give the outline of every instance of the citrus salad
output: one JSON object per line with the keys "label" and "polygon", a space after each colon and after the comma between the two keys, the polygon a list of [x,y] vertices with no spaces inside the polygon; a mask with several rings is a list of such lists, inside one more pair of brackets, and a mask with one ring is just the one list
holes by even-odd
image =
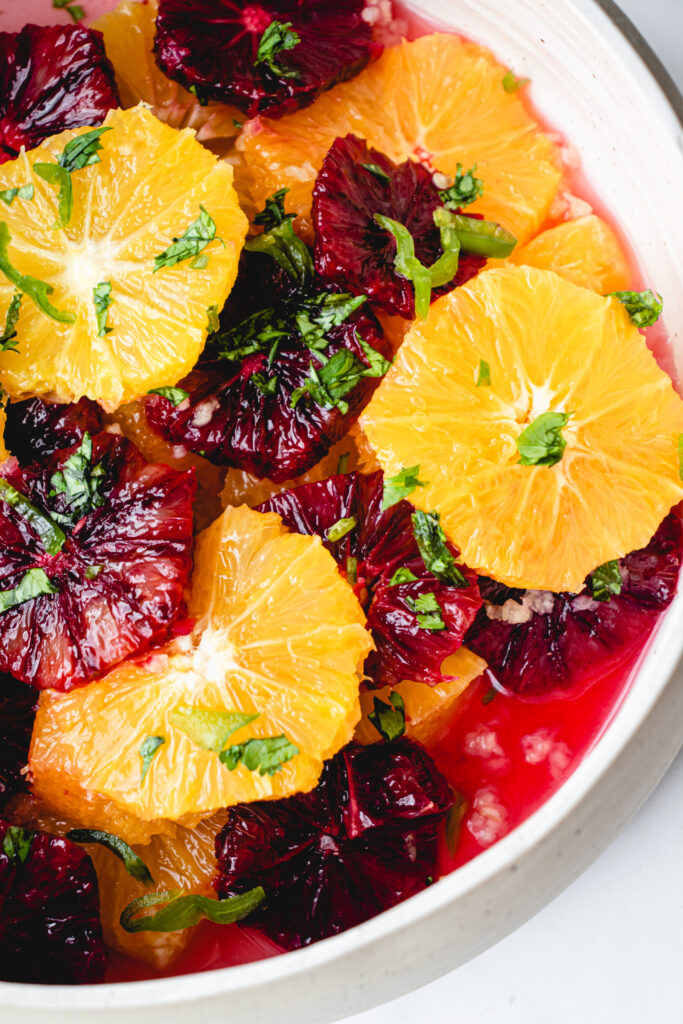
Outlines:
{"label": "citrus salad", "polygon": [[665,367],[661,295],[644,286],[616,227],[581,196],[574,147],[539,122],[528,101],[529,83],[482,45],[414,23],[387,0],[124,0],[119,4],[34,0],[34,23],[0,33],[0,972],[7,981],[79,983],[154,977],[265,958],[334,935],[417,893],[507,834],[561,784],[605,727],[677,585],[683,550],[683,404]]}

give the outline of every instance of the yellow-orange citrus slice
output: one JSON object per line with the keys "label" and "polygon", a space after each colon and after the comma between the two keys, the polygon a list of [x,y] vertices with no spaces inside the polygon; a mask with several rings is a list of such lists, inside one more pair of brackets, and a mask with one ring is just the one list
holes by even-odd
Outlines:
{"label": "yellow-orange citrus slice", "polygon": [[[90,825],[103,816],[107,821],[113,804],[126,814],[111,830],[134,843],[169,820],[187,824],[238,802],[288,795],[314,787],[325,761],[349,740],[359,718],[359,675],[372,644],[360,606],[318,538],[289,533],[275,514],[261,514],[242,507],[228,509],[198,540],[190,613],[198,622],[182,653],[173,647],[142,664],[123,664],[101,680],[63,696],[47,691],[41,697],[29,758],[35,793],[52,809],[76,817]],[[253,740],[283,736],[298,749],[274,774],[263,774],[239,761],[233,769],[223,766],[216,750],[205,749],[180,726],[203,711],[256,716],[225,737],[229,748]],[[141,785],[141,746],[147,736],[164,738]]]}
{"label": "yellow-orange citrus slice", "polygon": [[[490,270],[432,305],[427,322],[413,325],[388,373],[360,420],[385,472],[391,476],[416,463],[428,485],[415,491],[410,499],[422,509],[440,511],[442,524],[469,566],[510,585],[559,591],[579,591],[587,574],[601,564],[647,544],[664,516],[683,496],[683,481],[679,478],[678,445],[683,428],[683,404],[619,301],[575,286],[552,272],[525,267]],[[521,465],[517,442],[524,430],[547,412],[571,415],[560,433],[567,447],[555,465]],[[479,383],[481,361],[488,365],[491,386]]]}
{"label": "yellow-orange citrus slice", "polygon": [[506,70],[488,50],[452,34],[436,33],[386,49],[381,57],[349,82],[342,83],[320,96],[312,106],[277,120],[257,119],[247,123],[237,143],[248,164],[255,208],[263,208],[266,198],[278,188],[288,187],[287,209],[298,214],[309,233],[312,186],[327,152],[336,137],[354,133],[398,163],[409,158],[429,161],[430,168],[454,176],[459,162],[466,168],[477,165],[477,174],[484,182],[484,196],[468,208],[506,226],[522,243],[532,236],[545,220],[562,177],[556,147],[525,108],[519,93],[507,93],[502,85]]}
{"label": "yellow-orange citrus slice", "polygon": [[[194,365],[208,334],[208,306],[222,306],[231,289],[247,225],[232,184],[232,168],[197,143],[191,130],[178,131],[162,123],[143,107],[108,112],[98,161],[70,174],[74,205],[66,227],[57,229],[59,189],[36,174],[34,164],[56,165],[67,144],[88,129],[65,132],[0,167],[0,189],[32,184],[35,192],[32,201],[16,198],[2,214],[8,240],[5,256],[19,274],[37,279],[52,289],[48,301],[65,323],[24,294],[17,326],[17,351],[0,353],[0,378],[11,397],[40,393],[68,403],[86,395],[111,409],[156,387],[175,384]],[[154,260],[200,221],[203,209],[215,227],[215,238],[203,246],[198,267],[192,257],[158,266]],[[0,319],[8,307],[16,285],[0,272]],[[110,285],[104,321],[98,322],[95,288]]]}
{"label": "yellow-orange citrus slice", "polygon": [[[100,897],[100,914],[105,942],[109,947],[161,970],[169,966],[187,946],[193,933],[191,929],[169,932],[127,932],[120,925],[121,912],[133,900],[149,892],[181,890],[186,893],[215,896],[211,883],[216,871],[215,838],[227,819],[227,812],[223,811],[203,821],[191,830],[178,826],[173,836],[157,835],[146,845],[137,845],[132,848],[150,870],[154,885],[148,886],[130,876],[121,861],[103,846],[93,843],[84,846],[91,858],[97,874]],[[71,829],[79,827],[79,822],[67,821],[48,811],[34,798],[22,795],[11,803],[11,819],[15,824],[37,828],[54,835],[63,835]]]}
{"label": "yellow-orange citrus slice", "polygon": [[0,465],[6,461],[10,454],[7,450],[4,443],[4,434],[6,423],[6,414],[4,406],[0,401]]}
{"label": "yellow-orange citrus slice", "polygon": [[[461,696],[471,682],[485,670],[486,662],[463,646],[443,662],[442,671],[454,677],[451,681],[445,682],[432,687],[416,681],[404,681],[393,688],[404,700],[406,735],[426,746],[433,744],[448,723]],[[375,696],[387,704],[392,690],[388,686],[377,690],[369,690],[361,693],[361,719],[357,727],[355,738],[365,744],[376,742],[381,737],[367,716],[373,711]]]}
{"label": "yellow-orange citrus slice", "polygon": [[[614,230],[602,218],[593,214],[564,222],[542,232],[524,246],[517,246],[509,258],[508,263],[531,266],[552,271],[575,284],[605,294],[628,289],[631,282],[631,272],[626,254]],[[491,260],[488,267],[501,265],[501,261]]]}

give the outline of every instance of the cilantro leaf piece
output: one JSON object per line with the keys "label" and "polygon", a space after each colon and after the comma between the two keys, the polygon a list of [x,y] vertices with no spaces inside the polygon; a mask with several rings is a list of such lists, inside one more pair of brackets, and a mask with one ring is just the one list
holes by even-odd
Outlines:
{"label": "cilantro leaf piece", "polygon": [[428,571],[442,582],[457,587],[468,587],[467,581],[457,566],[454,558],[447,546],[445,534],[440,524],[439,514],[435,512],[428,513],[421,511],[416,511],[411,517],[415,539],[424,564]]}
{"label": "cilantro leaf piece", "polygon": [[147,885],[153,885],[154,881],[145,863],[131,848],[126,842],[114,834],[101,830],[80,828],[73,829],[66,833],[66,838],[77,844],[94,844],[101,845],[116,855],[122,862],[127,872],[130,876]]}
{"label": "cilantro leaf piece", "polygon": [[390,184],[391,180],[388,174],[380,167],[375,163],[363,163],[360,165],[371,173],[380,181],[384,184]]}
{"label": "cilantro leaf piece", "polygon": [[517,243],[517,238],[500,225],[491,221],[480,220],[470,216],[458,214],[439,207],[434,213],[435,222],[449,226],[464,251],[487,258],[505,258],[510,255]]}
{"label": "cilantro leaf piece", "polygon": [[156,388],[147,392],[151,395],[155,394],[167,399],[176,408],[189,398],[189,393],[178,387],[170,386]]}
{"label": "cilantro leaf piece", "polygon": [[368,361],[369,365],[364,372],[364,376],[369,377],[382,377],[387,373],[391,366],[391,362],[385,359],[377,350],[373,349],[356,330],[355,337]]}
{"label": "cilantro leaf piece", "polygon": [[4,478],[0,478],[0,500],[4,501],[18,512],[36,532],[40,538],[47,554],[53,555],[58,553],[62,548],[66,540],[65,534],[52,518],[38,509],[22,494],[18,491]]}
{"label": "cilantro leaf piece", "polygon": [[300,41],[300,37],[292,28],[292,23],[273,20],[264,31],[259,42],[254,65],[265,64],[274,75],[281,78],[300,78],[298,70],[284,67],[273,60],[278,54],[284,51],[293,49]]}
{"label": "cilantro leaf piece", "polygon": [[142,785],[148,772],[154,757],[161,747],[166,742],[165,737],[161,736],[148,735],[143,741],[140,747],[139,752],[142,762],[140,785]]}
{"label": "cilantro leaf piece", "polygon": [[294,280],[304,284],[313,277],[313,262],[307,244],[294,232],[293,224],[296,214],[285,214],[283,201],[289,189],[284,188],[277,191],[267,199],[265,207],[254,219],[255,224],[262,225],[264,229],[262,233],[246,240],[244,247],[247,251],[268,254]]}
{"label": "cilantro leaf piece", "polygon": [[19,317],[21,304],[23,296],[21,291],[16,290],[10,301],[6,316],[4,329],[0,338],[0,351],[3,351],[16,349],[18,344],[16,326]]}
{"label": "cilantro leaf piece", "polygon": [[222,751],[219,755],[219,760],[229,770],[235,770],[240,762],[250,771],[258,770],[261,776],[267,775],[271,776],[281,769],[283,765],[299,753],[299,748],[283,735],[259,739],[253,738],[241,744],[234,745]]}
{"label": "cilantro leaf piece", "polygon": [[504,76],[502,80],[503,89],[504,89],[506,93],[514,93],[516,92],[530,83],[530,78],[518,78],[515,74],[513,70],[509,70]]}
{"label": "cilantro leaf piece", "polygon": [[54,291],[52,286],[29,275],[23,275],[12,266],[9,256],[8,248],[11,241],[11,236],[6,222],[0,222],[0,270],[15,287],[30,298],[40,310],[53,319],[61,323],[71,324],[75,322],[76,318],[75,314],[57,309],[50,303],[47,297]]}
{"label": "cilantro leaf piece", "polygon": [[34,196],[34,185],[30,183],[23,186],[5,189],[0,191],[0,199],[9,207],[16,198],[24,199],[28,201],[32,200]]}
{"label": "cilantro leaf piece", "polygon": [[53,585],[42,568],[35,567],[28,570],[17,585],[12,589],[0,591],[0,614],[10,609],[21,605],[38,597],[58,593],[58,588]]}
{"label": "cilantro leaf piece", "polygon": [[432,289],[448,283],[458,271],[460,243],[448,219],[452,214],[440,207],[434,212],[434,221],[441,235],[442,254],[431,267],[425,267],[415,255],[414,241],[407,228],[402,224],[381,214],[375,214],[375,221],[395,237],[397,249],[394,263],[396,272],[411,281],[414,287],[416,316],[425,321],[429,309]]}
{"label": "cilantro leaf piece", "polygon": [[621,291],[609,293],[609,296],[617,298],[625,307],[633,323],[639,328],[643,328],[653,325],[659,318],[663,310],[663,302],[661,297],[649,289],[641,292]]}
{"label": "cilantro leaf piece", "polygon": [[304,381],[303,385],[293,392],[290,401],[293,409],[304,395],[309,395],[318,405],[328,408],[337,408],[345,415],[350,407],[343,397],[353,390],[366,373],[366,368],[347,348],[341,348],[321,366],[317,368],[311,363],[309,367],[310,376]]}
{"label": "cilantro leaf piece", "polygon": [[347,535],[356,528],[358,522],[355,516],[338,519],[326,532],[326,539],[332,542],[337,542]]}
{"label": "cilantro leaf piece", "polygon": [[93,298],[95,307],[98,330],[98,337],[102,337],[113,331],[113,328],[107,326],[108,310],[113,301],[111,297],[112,286],[111,282],[100,282],[93,288]]}
{"label": "cilantro leaf piece", "polygon": [[214,333],[220,329],[219,313],[217,304],[212,304],[207,307],[207,329],[209,333]]}
{"label": "cilantro leaf piece", "polygon": [[85,575],[88,580],[94,579],[104,570],[104,565],[92,565],[86,567],[85,571]]}
{"label": "cilantro leaf piece", "polygon": [[289,336],[292,328],[289,318],[270,308],[252,314],[235,327],[219,333],[212,339],[217,351],[218,358],[236,362],[252,354],[275,351],[280,340]]}
{"label": "cilantro leaf piece", "polygon": [[418,577],[414,575],[412,571],[406,567],[399,567],[393,574],[389,582],[389,586],[395,586],[416,581]]}
{"label": "cilantro leaf piece", "polygon": [[467,802],[461,794],[455,794],[455,800],[446,817],[445,830],[445,837],[448,851],[451,856],[455,856],[462,825],[468,806]]}
{"label": "cilantro leaf piece", "polygon": [[264,372],[258,372],[251,375],[251,382],[256,386],[261,393],[265,395],[272,395],[276,393],[278,382],[278,376],[275,374],[268,378]]}
{"label": "cilantro leaf piece", "polygon": [[81,134],[70,141],[65,147],[58,159],[58,164],[69,173],[100,162],[98,151],[102,149],[102,144],[100,140],[101,135],[113,129],[105,126],[97,128]]}
{"label": "cilantro leaf piece", "polygon": [[562,428],[568,423],[571,413],[561,413],[549,411],[540,415],[524,429],[516,441],[517,448],[521,457],[518,464],[529,466],[535,465],[552,467],[562,459],[566,444],[561,432]]}
{"label": "cilantro leaf piece", "polygon": [[442,609],[438,602],[436,595],[432,592],[420,594],[415,600],[409,596],[405,599],[408,606],[416,615],[420,627],[433,632],[443,630],[447,627],[442,615]]}
{"label": "cilantro leaf piece", "polygon": [[367,301],[366,296],[353,296],[347,293],[324,293],[315,297],[300,300],[295,318],[298,329],[306,345],[313,350],[324,349],[327,345],[326,333],[333,328],[341,325],[362,305]]}
{"label": "cilantro leaf piece", "polygon": [[385,477],[381,507],[381,512],[386,510],[412,494],[417,487],[423,487],[427,486],[426,482],[420,481],[418,477],[420,469],[419,464],[411,467],[402,469],[399,473],[392,477]]}
{"label": "cilantro leaf piece", "polygon": [[[256,887],[243,894],[222,899],[216,899],[195,894],[183,894],[179,891],[153,892],[139,897],[127,905],[120,916],[120,924],[128,933],[145,932],[167,932],[183,930],[192,927],[205,918],[217,924],[231,924],[246,917],[265,899],[265,891],[260,887]],[[155,914],[139,916],[145,909],[162,904],[166,905]]]}
{"label": "cilantro leaf piece", "polygon": [[598,567],[590,576],[590,582],[593,599],[602,602],[608,602],[612,595],[620,595],[623,583],[618,560],[611,560]]}
{"label": "cilantro leaf piece", "polygon": [[489,363],[482,359],[479,364],[476,385],[478,387],[491,387],[491,382],[490,368]]}
{"label": "cilantro leaf piece", "polygon": [[200,216],[192,222],[181,236],[173,239],[172,244],[160,254],[154,257],[154,273],[165,267],[172,267],[178,263],[197,256],[216,236],[216,224],[204,207],[200,203]]}
{"label": "cilantro leaf piece", "polygon": [[462,170],[462,166],[459,162],[457,166],[454,184],[447,189],[439,191],[439,196],[447,209],[452,210],[458,210],[470,204],[483,195],[484,188],[483,181],[475,176],[476,164],[467,171]]}
{"label": "cilantro leaf piece", "polygon": [[209,255],[204,252],[194,258],[190,264],[190,269],[204,269],[208,266],[209,262]]}
{"label": "cilantro leaf piece", "polygon": [[3,838],[2,847],[4,853],[12,863],[19,865],[24,864],[28,858],[32,842],[36,832],[14,825],[10,825],[7,829]]}
{"label": "cilantro leaf piece", "polygon": [[260,715],[238,712],[224,712],[178,704],[170,713],[169,719],[174,726],[186,734],[195,744],[203,749],[218,753],[222,750],[230,735],[257,719]]}
{"label": "cilantro leaf piece", "polygon": [[381,736],[384,742],[391,742],[397,739],[405,733],[405,707],[403,699],[398,692],[394,691],[389,696],[389,705],[376,696],[373,700],[374,710],[368,714],[368,719]]}
{"label": "cilantro leaf piece", "polygon": [[84,19],[85,15],[84,9],[80,6],[71,2],[71,0],[52,0],[52,6],[56,9],[64,9],[71,17],[75,24]]}
{"label": "cilantro leaf piece", "polygon": [[355,586],[358,579],[357,575],[358,559],[350,555],[346,560],[346,572],[347,582],[353,586]]}
{"label": "cilantro leaf piece", "polygon": [[69,526],[74,525],[85,515],[104,505],[105,500],[100,491],[100,487],[104,476],[104,468],[101,464],[92,467],[92,440],[89,433],[85,432],[80,445],[64,463],[61,470],[56,472],[51,478],[50,482],[54,490],[50,495],[64,495],[69,506],[69,513],[52,512],[52,518],[61,524]]}
{"label": "cilantro leaf piece", "polygon": [[38,162],[33,165],[34,172],[49,184],[58,186],[58,217],[52,227],[58,229],[66,227],[70,221],[73,205],[72,183],[70,173],[57,163]]}

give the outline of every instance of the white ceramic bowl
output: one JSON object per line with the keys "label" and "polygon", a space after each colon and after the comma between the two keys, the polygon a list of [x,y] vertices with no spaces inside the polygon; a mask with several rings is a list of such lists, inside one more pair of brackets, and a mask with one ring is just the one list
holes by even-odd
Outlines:
{"label": "white ceramic bowl", "polygon": [[[595,858],[650,792],[683,742],[683,671],[675,672],[683,651],[683,592],[675,599],[639,668],[628,697],[595,748],[557,794],[519,828],[464,867],[417,896],[357,928],[309,948],[253,964],[167,980],[77,988],[0,984],[0,1019],[6,1024],[79,1024],[94,1017],[128,1024],[250,1020],[250,1024],[322,1024],[393,998],[456,967],[511,931],[553,898]],[[674,227],[683,224],[683,138],[679,118],[683,105],[667,75],[611,0],[422,0],[412,5],[437,23],[458,30],[492,48],[518,74],[533,78],[533,98],[542,114],[580,148],[587,177],[621,225],[639,257],[645,276],[666,298],[666,324],[675,346],[678,370],[683,372],[683,254]]]}

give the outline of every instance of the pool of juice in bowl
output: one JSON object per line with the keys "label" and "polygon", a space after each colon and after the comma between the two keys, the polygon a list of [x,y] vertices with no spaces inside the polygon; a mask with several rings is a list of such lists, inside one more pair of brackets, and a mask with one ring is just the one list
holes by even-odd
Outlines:
{"label": "pool of juice in bowl", "polygon": [[[577,692],[554,694],[549,698],[526,701],[497,691],[488,672],[472,683],[464,694],[455,713],[429,752],[462,799],[463,817],[449,845],[444,839],[439,855],[442,874],[456,869],[509,833],[551,797],[592,748],[619,709],[648,642],[630,647],[620,665]],[[105,981],[135,981],[233,966],[278,955],[282,949],[254,929],[203,923],[196,927],[189,946],[167,971],[161,972],[112,952]],[[635,255],[593,186],[587,181],[579,165],[565,167],[565,189],[582,198],[617,232],[629,257],[633,288],[639,289],[653,284],[644,280]],[[17,32],[25,23],[67,23],[70,19],[61,11],[53,10],[49,0],[24,0],[0,12],[0,29]],[[673,373],[672,350],[662,323],[647,330],[647,342],[664,369]],[[401,5],[394,4],[396,15],[404,21],[408,39],[434,31],[434,26]],[[88,23],[117,5],[113,0],[82,0]],[[541,116],[528,95],[522,96],[546,131],[557,133],[557,129]]]}

